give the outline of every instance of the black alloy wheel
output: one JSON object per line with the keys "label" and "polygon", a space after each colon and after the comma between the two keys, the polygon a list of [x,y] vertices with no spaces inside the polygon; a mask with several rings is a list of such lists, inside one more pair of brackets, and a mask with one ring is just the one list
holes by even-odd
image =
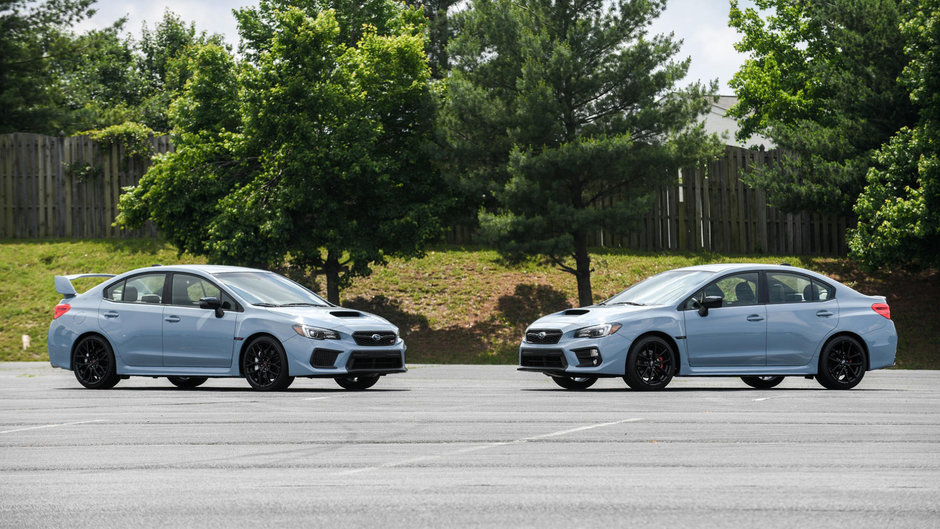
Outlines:
{"label": "black alloy wheel", "polygon": [[597,377],[583,377],[561,376],[551,376],[552,380],[559,386],[568,390],[583,390],[588,388],[591,386],[597,381]]}
{"label": "black alloy wheel", "polygon": [[197,377],[175,376],[168,377],[168,379],[172,384],[180,388],[189,389],[197,387],[204,383],[208,380],[208,377]]}
{"label": "black alloy wheel", "polygon": [[772,376],[768,375],[766,376],[745,376],[741,377],[742,381],[753,388],[762,389],[770,389],[780,384],[784,380],[785,376]]}
{"label": "black alloy wheel", "polygon": [[632,346],[626,361],[626,375],[622,378],[631,389],[642,391],[660,390],[666,387],[671,380],[675,371],[675,355],[670,345],[663,339],[655,335],[651,335],[640,339]]}
{"label": "black alloy wheel", "polygon": [[355,390],[355,391],[368,389],[376,384],[380,377],[380,375],[361,375],[359,376],[351,376],[335,377],[336,383],[347,390]]}
{"label": "black alloy wheel", "polygon": [[242,357],[242,372],[246,379],[253,389],[261,391],[278,391],[286,389],[293,381],[293,377],[289,376],[287,357],[280,343],[273,338],[266,336],[261,336],[252,340],[246,347]]}
{"label": "black alloy wheel", "polygon": [[818,371],[816,378],[821,385],[828,389],[850,389],[856,386],[863,378],[866,370],[866,354],[861,344],[854,338],[850,336],[838,336],[827,343],[824,347],[820,356]]}
{"label": "black alloy wheel", "polygon": [[83,338],[77,343],[73,352],[72,366],[76,379],[85,387],[91,389],[109,389],[115,386],[120,379],[116,372],[116,362],[110,345],[104,338],[96,335],[91,335]]}

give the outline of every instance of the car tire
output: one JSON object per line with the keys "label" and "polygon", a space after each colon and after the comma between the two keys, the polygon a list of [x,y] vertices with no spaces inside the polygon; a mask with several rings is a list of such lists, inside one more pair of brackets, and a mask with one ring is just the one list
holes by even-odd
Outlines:
{"label": "car tire", "polygon": [[670,344],[660,337],[655,335],[649,335],[638,340],[632,345],[627,358],[624,380],[631,389],[641,391],[652,391],[664,389],[671,380],[675,371],[676,356]]}
{"label": "car tire", "polygon": [[744,383],[756,389],[769,389],[777,386],[784,380],[785,376],[743,376],[741,378]]}
{"label": "car tire", "polygon": [[74,348],[72,358],[72,368],[78,382],[88,389],[109,389],[114,387],[121,379],[116,372],[115,356],[109,343],[103,337],[96,335],[90,335],[81,339]]}
{"label": "car tire", "polygon": [[816,377],[817,381],[824,387],[828,389],[845,390],[855,387],[863,379],[866,369],[866,353],[860,342],[851,336],[843,335],[834,338],[825,344],[820,355],[818,370]]}
{"label": "car tire", "polygon": [[561,376],[551,376],[552,380],[559,386],[568,390],[583,390],[588,388],[591,386],[597,381],[597,377],[583,377]]}
{"label": "car tire", "polygon": [[260,391],[280,391],[285,389],[292,383],[294,378],[289,375],[287,358],[283,348],[277,340],[268,336],[259,336],[246,345],[241,362],[242,373],[253,389]]}
{"label": "car tire", "polygon": [[208,381],[208,377],[188,377],[172,376],[167,378],[170,383],[180,388],[189,389],[197,387]]}
{"label": "car tire", "polygon": [[368,389],[376,384],[380,377],[379,375],[373,375],[371,376],[351,376],[335,377],[334,379],[336,383],[345,389],[357,391]]}

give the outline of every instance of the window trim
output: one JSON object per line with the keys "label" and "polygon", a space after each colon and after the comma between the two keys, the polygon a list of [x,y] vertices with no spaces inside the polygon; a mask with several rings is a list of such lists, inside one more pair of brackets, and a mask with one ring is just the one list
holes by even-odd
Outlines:
{"label": "window trim", "polygon": [[[803,304],[807,303],[824,303],[836,299],[836,289],[828,283],[807,274],[795,271],[783,270],[766,270],[762,272],[768,284],[766,290],[767,294],[766,305],[773,305]],[[769,302],[769,280],[768,276],[773,273],[787,274],[801,277],[809,281],[811,284],[815,282],[832,293],[831,298],[824,300],[818,300],[786,301],[775,303]]]}
{"label": "window trim", "polygon": [[185,305],[172,303],[172,295],[173,281],[176,275],[187,275],[196,277],[209,283],[218,289],[222,293],[229,297],[234,303],[236,307],[222,310],[233,312],[244,312],[244,308],[235,296],[232,295],[213,281],[207,277],[197,273],[180,271],[172,271],[168,273],[168,282],[170,289],[170,294],[169,298],[164,297],[166,306],[186,308],[195,308],[199,309],[200,307],[196,305]]}
{"label": "window trim", "polygon": [[738,275],[755,273],[758,274],[757,290],[756,294],[757,298],[757,302],[751,305],[745,305],[723,306],[719,308],[747,307],[751,307],[765,304],[766,292],[766,286],[763,282],[763,278],[762,271],[758,270],[748,270],[740,271],[730,272],[721,276],[714,278],[695,290],[692,294],[688,296],[678,305],[677,310],[682,311],[698,310],[687,306],[689,302],[697,293],[705,288],[726,278]]}
{"label": "window trim", "polygon": [[102,299],[109,302],[116,303],[151,306],[161,306],[166,305],[165,300],[167,296],[163,296],[160,303],[148,303],[140,301],[133,301],[135,302],[110,299],[105,292],[123,282],[126,286],[126,281],[145,275],[149,275],[164,274],[164,291],[169,283],[169,273],[164,271],[146,271],[123,277],[108,284],[101,290]]}

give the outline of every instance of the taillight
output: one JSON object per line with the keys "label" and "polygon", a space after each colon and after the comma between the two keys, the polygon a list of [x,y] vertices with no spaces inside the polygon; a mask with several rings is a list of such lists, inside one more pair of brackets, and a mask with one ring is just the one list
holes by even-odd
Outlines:
{"label": "taillight", "polygon": [[883,316],[888,319],[891,319],[890,310],[889,305],[885,303],[877,303],[872,305],[872,309],[877,313]]}
{"label": "taillight", "polygon": [[70,310],[71,306],[68,304],[58,304],[54,310],[54,319],[56,319],[64,314]]}

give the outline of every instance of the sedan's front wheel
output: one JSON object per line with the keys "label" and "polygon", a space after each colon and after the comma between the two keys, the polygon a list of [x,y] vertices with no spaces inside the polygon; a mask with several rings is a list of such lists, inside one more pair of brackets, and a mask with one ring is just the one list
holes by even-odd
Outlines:
{"label": "sedan's front wheel", "polygon": [[272,337],[261,336],[251,341],[247,346],[242,359],[242,372],[253,389],[261,391],[277,391],[286,389],[293,381],[293,377],[289,376],[287,357],[280,343]]}
{"label": "sedan's front wheel", "polygon": [[640,339],[631,347],[626,363],[626,374],[623,378],[631,389],[642,391],[660,390],[666,387],[671,380],[675,369],[675,355],[669,343],[659,336],[651,335]]}
{"label": "sedan's front wheel", "polygon": [[850,389],[856,386],[863,378],[866,368],[866,359],[865,352],[861,344],[855,339],[849,336],[839,336],[827,343],[821,352],[816,380],[827,389]]}
{"label": "sedan's front wheel", "polygon": [[770,389],[780,384],[785,377],[783,376],[741,376],[742,381],[753,388],[762,389]]}
{"label": "sedan's front wheel", "polygon": [[334,379],[338,385],[348,390],[364,390],[369,388],[376,384],[380,377],[378,374],[373,376],[349,376],[337,377]]}
{"label": "sedan's front wheel", "polygon": [[552,380],[559,386],[568,390],[583,390],[588,388],[594,384],[597,380],[597,377],[581,377],[559,376],[551,376]]}

